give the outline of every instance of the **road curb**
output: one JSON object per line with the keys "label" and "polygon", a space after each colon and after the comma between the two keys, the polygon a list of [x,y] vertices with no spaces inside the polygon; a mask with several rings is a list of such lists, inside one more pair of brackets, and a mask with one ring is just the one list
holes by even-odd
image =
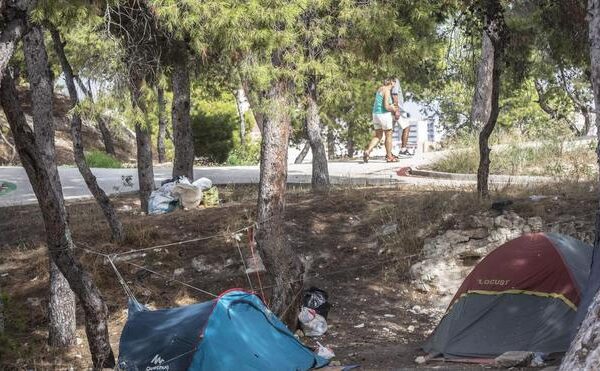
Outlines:
{"label": "road curb", "polygon": [[[541,176],[512,175],[489,175],[489,182],[494,183],[516,183],[520,184],[529,183],[547,183],[561,181],[555,177]],[[477,174],[465,174],[451,173],[411,168],[409,172],[411,176],[425,177],[430,178],[451,180],[477,182]]]}

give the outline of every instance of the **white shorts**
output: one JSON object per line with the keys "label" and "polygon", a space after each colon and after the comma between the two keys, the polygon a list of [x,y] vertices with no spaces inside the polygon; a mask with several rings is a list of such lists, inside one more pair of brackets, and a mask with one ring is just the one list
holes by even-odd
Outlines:
{"label": "white shorts", "polygon": [[392,130],[393,128],[393,117],[391,112],[385,112],[387,113],[377,114],[373,113],[372,118],[373,116],[373,125],[376,131],[377,130]]}

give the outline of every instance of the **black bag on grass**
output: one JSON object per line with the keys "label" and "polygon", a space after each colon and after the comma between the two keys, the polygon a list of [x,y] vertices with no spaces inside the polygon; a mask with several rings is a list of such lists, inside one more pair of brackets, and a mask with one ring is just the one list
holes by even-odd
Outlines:
{"label": "black bag on grass", "polygon": [[327,319],[328,312],[331,306],[328,300],[328,296],[327,292],[315,287],[311,287],[307,290],[305,290],[302,302],[305,307],[313,309],[320,315]]}

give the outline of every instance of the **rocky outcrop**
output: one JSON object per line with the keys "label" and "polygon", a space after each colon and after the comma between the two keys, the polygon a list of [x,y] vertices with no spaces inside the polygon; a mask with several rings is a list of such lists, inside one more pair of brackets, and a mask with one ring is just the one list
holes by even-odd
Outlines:
{"label": "rocky outcrop", "polygon": [[[580,221],[574,221],[568,217],[563,218],[556,223],[545,224],[541,217],[534,217],[524,218],[512,211],[505,211],[501,213],[490,211],[484,213],[471,216],[465,220],[455,223],[453,228],[442,232],[434,237],[425,239],[423,249],[423,260],[413,265],[410,270],[410,275],[419,288],[427,291],[432,290],[440,294],[439,306],[447,306],[456,291],[464,279],[476,264],[487,254],[502,244],[523,234],[547,231],[567,234],[579,239],[590,242],[593,234],[586,229]],[[452,215],[443,217],[447,220],[451,219]]]}

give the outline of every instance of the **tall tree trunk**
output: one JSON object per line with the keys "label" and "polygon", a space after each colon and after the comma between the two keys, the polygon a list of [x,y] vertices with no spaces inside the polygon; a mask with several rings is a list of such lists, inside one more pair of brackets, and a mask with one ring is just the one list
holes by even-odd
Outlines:
{"label": "tall tree trunk", "polygon": [[[12,78],[7,73],[2,80],[3,87],[0,91],[0,100],[11,129],[19,155],[39,203],[44,221],[50,257],[67,280],[71,289],[75,291],[84,309],[86,330],[94,368],[115,367],[114,356],[109,342],[107,320],[107,309],[101,296],[91,277],[74,257],[72,250],[73,244],[68,224],[68,220],[59,179],[54,158],[46,158],[47,154],[37,148],[36,135],[44,135],[40,119],[46,119],[44,123],[52,128],[51,122],[46,121],[51,117],[50,112],[44,114],[36,112],[39,108],[47,112],[51,105],[51,98],[39,99],[38,94],[51,94],[51,85],[46,84],[45,93],[38,84],[45,79],[39,78],[45,72],[29,71],[28,74],[33,86],[38,85],[37,93],[31,95],[34,109],[34,126],[37,119],[41,132],[34,134],[28,125],[20,106]],[[41,31],[37,27],[32,35],[33,40],[26,42],[25,54],[35,54],[30,48],[43,48],[43,39]],[[45,100],[50,106],[44,108],[38,104]],[[47,62],[44,70],[48,72]],[[48,160],[52,166],[45,165]],[[43,144],[47,139],[42,139]]]}
{"label": "tall tree trunk", "polygon": [[240,143],[243,148],[246,144],[246,125],[244,108],[243,107],[244,89],[240,87],[234,93],[235,98],[236,102],[236,106],[239,118]]}
{"label": "tall tree trunk", "polygon": [[333,131],[330,126],[327,131],[327,155],[329,160],[331,160],[335,158],[335,136]]}
{"label": "tall tree trunk", "polygon": [[311,147],[309,142],[307,141],[306,141],[300,152],[297,156],[294,161],[294,164],[300,164],[303,162]]}
{"label": "tall tree trunk", "polygon": [[296,325],[299,299],[301,298],[303,266],[289,244],[284,230],[285,208],[285,196],[287,177],[287,165],[288,143],[291,130],[290,107],[290,88],[288,83],[284,81],[276,81],[271,87],[266,97],[266,104],[262,113],[264,118],[263,135],[261,147],[260,179],[258,201],[258,219],[257,242],[267,270],[275,283],[270,304],[273,311],[280,316],[285,323],[292,328]]}
{"label": "tall tree trunk", "polygon": [[328,189],[330,183],[328,169],[327,154],[321,136],[321,125],[319,113],[317,90],[317,79],[315,75],[311,75],[308,80],[308,84],[306,88],[307,108],[305,123],[305,130],[311,147],[312,155],[312,173],[311,184],[313,189],[318,190]]}
{"label": "tall tree trunk", "polygon": [[353,122],[348,122],[348,126],[347,135],[348,139],[347,140],[347,154],[349,158],[353,158],[355,154],[355,144],[354,139],[355,123]]}
{"label": "tall tree trunk", "polygon": [[[41,165],[45,167],[50,181],[51,190],[56,196],[57,205],[65,215],[64,222],[59,227],[63,232],[54,237],[49,225],[46,225],[47,243],[50,250],[54,248],[73,248],[68,229],[66,213],[63,202],[61,183],[55,161],[54,126],[52,109],[53,85],[50,76],[50,71],[41,29],[35,25],[24,37],[24,53],[28,76],[30,82],[35,141],[41,161]],[[55,266],[50,257],[50,284],[48,313],[49,321],[49,345],[61,347],[67,347],[75,344],[76,319],[75,314],[75,296],[65,278]]]}
{"label": "tall tree trunk", "polygon": [[164,95],[164,89],[158,85],[157,89],[158,123],[159,128],[158,132],[157,141],[157,146],[158,162],[162,163],[166,161],[166,156],[165,139],[167,126],[166,107]]}
{"label": "tall tree trunk", "polygon": [[492,42],[488,45],[493,50],[483,51],[481,55],[487,55],[491,53],[493,61],[491,95],[491,107],[488,119],[481,131],[479,137],[479,146],[480,158],[477,176],[477,189],[480,196],[485,197],[489,195],[488,181],[489,177],[490,157],[489,138],[496,124],[499,113],[499,105],[500,83],[501,67],[500,62],[503,50],[506,34],[502,6],[497,0],[490,3],[486,18],[486,33]]}
{"label": "tall tree trunk", "polygon": [[[155,189],[153,169],[152,155],[151,134],[148,122],[136,122],[135,125],[138,175],[138,179],[140,192],[140,200],[142,211],[148,213],[148,203],[151,193]],[[130,84],[132,104],[133,107],[140,110],[144,118],[147,118],[147,106],[141,95],[141,89],[143,82],[142,78],[134,72],[131,72],[131,80]]]}
{"label": "tall tree trunk", "polygon": [[188,57],[186,52],[181,52],[182,55],[174,61],[172,76],[173,101],[172,106],[172,119],[174,143],[175,151],[173,167],[173,177],[180,176],[185,176],[192,181],[194,177],[193,173],[194,153],[194,145],[190,117],[190,91]]}
{"label": "tall tree trunk", "polygon": [[[600,256],[600,205],[596,212],[594,249],[591,267],[591,273],[586,290],[581,301],[577,315],[576,323],[581,325],[564,358],[560,367],[560,371],[583,370],[597,370],[600,363]],[[591,79],[596,107],[600,107],[600,0],[588,0],[588,14],[591,69]],[[597,136],[600,140],[600,115],[596,115]],[[600,166],[600,145],[597,149],[598,161]]]}
{"label": "tall tree trunk", "polygon": [[471,124],[474,129],[480,130],[483,126],[489,122],[489,118],[491,113],[494,60],[494,47],[486,29],[482,34],[482,44],[481,59],[477,70],[476,85],[472,103],[471,116]]}
{"label": "tall tree trunk", "polygon": [[82,137],[82,122],[79,113],[73,109],[77,107],[79,101],[72,68],[66,56],[64,49],[65,42],[62,41],[58,30],[51,22],[46,22],[46,26],[52,37],[55,51],[61,65],[70,98],[70,109],[74,111],[71,121],[71,133],[73,145],[74,158],[80,173],[93,196],[100,207],[111,230],[111,236],[113,241],[120,242],[124,240],[124,234],[122,225],[109,198],[98,184],[96,178],[90,169],[86,161],[84,151]]}

